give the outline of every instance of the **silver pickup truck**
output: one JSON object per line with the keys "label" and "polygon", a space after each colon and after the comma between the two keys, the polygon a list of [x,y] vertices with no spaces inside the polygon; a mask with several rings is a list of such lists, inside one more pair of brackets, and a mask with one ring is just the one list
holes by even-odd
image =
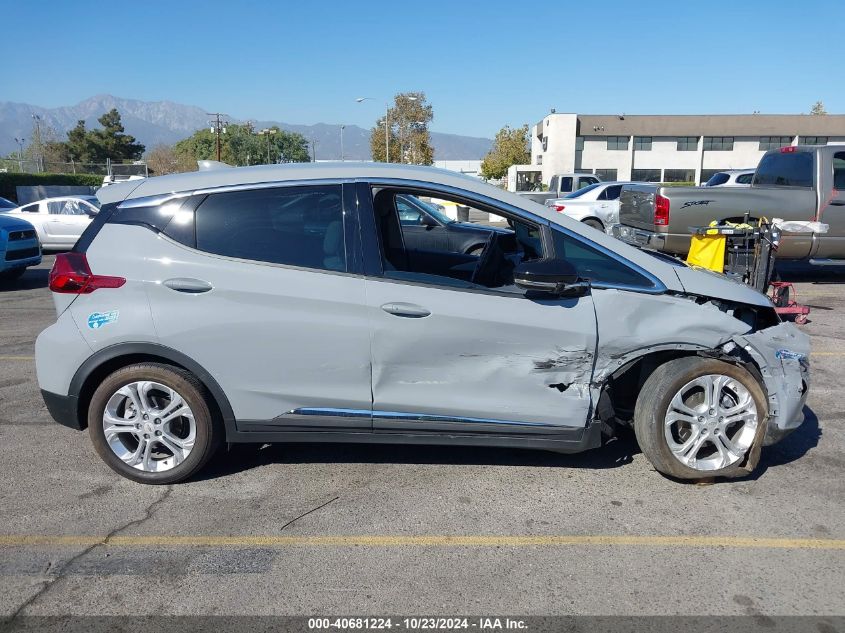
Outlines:
{"label": "silver pickup truck", "polygon": [[597,176],[588,174],[566,173],[553,175],[550,180],[548,191],[542,192],[536,191],[527,192],[517,191],[516,193],[521,196],[547,206],[553,201],[567,194],[593,184],[601,182],[601,179]]}
{"label": "silver pickup truck", "polygon": [[712,221],[741,221],[747,212],[752,219],[762,218],[821,222],[830,226],[827,233],[783,233],[777,256],[786,259],[813,258],[816,263],[833,263],[827,260],[845,260],[845,145],[823,146],[789,146],[767,152],[760,161],[749,188],[702,188],[633,184],[624,186],[620,198],[620,224],[613,227],[613,234],[626,242],[678,255],[686,255],[690,244],[690,227],[707,225]]}

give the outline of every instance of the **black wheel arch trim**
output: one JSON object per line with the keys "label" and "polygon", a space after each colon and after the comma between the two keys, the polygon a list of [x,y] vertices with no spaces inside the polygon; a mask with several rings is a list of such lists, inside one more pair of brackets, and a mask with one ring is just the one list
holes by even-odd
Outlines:
{"label": "black wheel arch trim", "polygon": [[[85,360],[75,373],[71,381],[68,394],[82,404],[82,390],[90,376],[105,363],[122,357],[135,356],[151,356],[170,362],[182,367],[196,376],[210,392],[216,404],[224,422],[227,437],[237,432],[234,413],[227,397],[216,379],[197,362],[184,354],[161,344],[145,342],[132,342],[115,344],[99,350]],[[80,430],[86,426],[82,411],[78,411],[77,416]]]}

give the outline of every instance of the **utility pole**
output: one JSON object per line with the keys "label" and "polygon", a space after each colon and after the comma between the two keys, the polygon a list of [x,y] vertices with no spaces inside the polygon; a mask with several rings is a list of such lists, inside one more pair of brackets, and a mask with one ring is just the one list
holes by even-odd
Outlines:
{"label": "utility pole", "polygon": [[344,160],[344,135],[343,133],[345,128],[344,124],[340,125],[340,152],[341,162],[345,161]]}
{"label": "utility pole", "polygon": [[316,139],[311,138],[311,141],[313,158],[312,159],[313,162],[316,162],[317,158],[316,157],[316,149],[317,143]]}
{"label": "utility pole", "polygon": [[221,161],[221,152],[220,133],[226,133],[226,126],[230,123],[221,118],[226,115],[222,113],[205,113],[209,116],[215,117],[213,121],[209,121],[211,133],[215,134],[216,140],[216,160]]}
{"label": "utility pole", "polygon": [[34,135],[33,144],[35,145],[36,155],[36,160],[39,170],[43,172],[43,156],[42,145],[41,130],[40,125],[41,119],[40,115],[32,114],[32,118],[34,121]]}

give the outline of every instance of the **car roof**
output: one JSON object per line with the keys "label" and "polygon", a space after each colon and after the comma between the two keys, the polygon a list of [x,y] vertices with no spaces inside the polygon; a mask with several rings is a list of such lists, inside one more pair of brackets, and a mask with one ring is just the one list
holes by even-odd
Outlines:
{"label": "car roof", "polygon": [[452,171],[424,166],[376,163],[347,162],[328,162],[324,163],[296,163],[242,167],[229,167],[160,176],[114,184],[97,191],[97,197],[103,203],[213,188],[289,181],[331,179],[339,180],[372,179],[392,179],[413,180],[440,185],[451,186],[514,203],[522,198],[486,183],[479,179]]}
{"label": "car roof", "polygon": [[756,170],[756,168],[748,168],[746,169],[735,169],[721,170],[715,173],[721,173],[731,175],[735,174],[750,173],[754,173]]}

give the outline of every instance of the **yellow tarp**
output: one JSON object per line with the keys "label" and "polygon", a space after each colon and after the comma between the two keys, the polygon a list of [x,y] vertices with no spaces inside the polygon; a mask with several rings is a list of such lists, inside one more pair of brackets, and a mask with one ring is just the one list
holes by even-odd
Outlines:
{"label": "yellow tarp", "polygon": [[726,241],[726,236],[718,234],[709,234],[705,235],[692,235],[690,249],[686,260],[689,265],[703,267],[720,273],[724,273],[724,264]]}

